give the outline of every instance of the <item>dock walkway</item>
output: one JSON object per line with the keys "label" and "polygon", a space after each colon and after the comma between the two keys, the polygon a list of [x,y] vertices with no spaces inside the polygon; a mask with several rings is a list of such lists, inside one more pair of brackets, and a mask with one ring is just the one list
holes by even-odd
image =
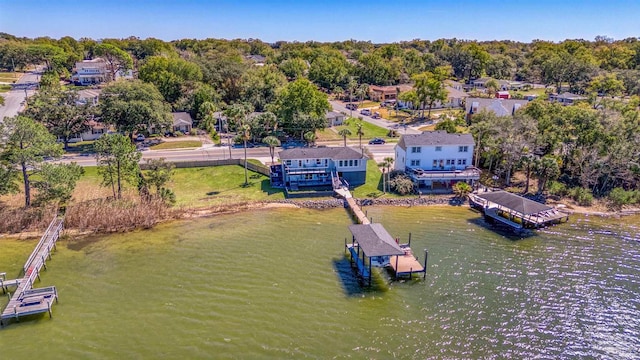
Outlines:
{"label": "dock walkway", "polygon": [[52,221],[26,262],[23,268],[23,277],[19,279],[7,280],[0,280],[2,285],[3,291],[7,292],[9,286],[16,286],[16,290],[0,316],[0,325],[4,325],[5,320],[15,319],[19,321],[19,317],[29,315],[48,312],[51,317],[51,307],[53,300],[58,300],[58,295],[55,287],[50,287],[33,289],[33,283],[37,277],[39,280],[40,270],[44,267],[46,270],[46,258],[51,259],[51,253],[55,248],[63,227],[63,219],[56,217]]}

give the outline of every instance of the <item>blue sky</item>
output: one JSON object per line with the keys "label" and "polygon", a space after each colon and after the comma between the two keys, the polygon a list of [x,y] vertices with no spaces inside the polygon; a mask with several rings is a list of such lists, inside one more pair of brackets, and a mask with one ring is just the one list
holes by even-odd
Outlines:
{"label": "blue sky", "polygon": [[514,40],[528,42],[534,39],[558,41],[579,38],[593,40],[597,34],[619,39],[640,36],[640,0],[613,0],[607,1],[579,0],[506,0],[500,1],[442,0],[368,1],[329,0],[321,1],[291,0],[259,1],[177,0],[171,1],[125,0],[0,0],[0,31],[27,37],[49,36],[55,38],[65,36],[98,38],[153,37],[165,40],[188,38],[256,38],[269,42],[280,40],[316,41],[334,41],[351,39],[390,42],[419,38],[429,40],[452,38],[476,40]]}

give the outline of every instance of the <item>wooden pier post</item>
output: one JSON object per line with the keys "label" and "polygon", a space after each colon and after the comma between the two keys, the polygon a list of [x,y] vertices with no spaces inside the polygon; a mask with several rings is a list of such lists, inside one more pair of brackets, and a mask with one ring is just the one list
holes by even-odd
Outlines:
{"label": "wooden pier post", "polygon": [[428,251],[429,250],[425,249],[425,254],[424,267],[423,280],[426,279],[427,262],[428,260]]}

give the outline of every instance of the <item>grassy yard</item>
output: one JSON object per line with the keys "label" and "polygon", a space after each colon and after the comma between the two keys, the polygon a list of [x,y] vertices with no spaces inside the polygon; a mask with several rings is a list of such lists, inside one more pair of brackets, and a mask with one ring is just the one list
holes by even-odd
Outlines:
{"label": "grassy yard", "polygon": [[[249,171],[249,185],[244,187],[244,167],[235,165],[229,166],[186,168],[174,169],[172,180],[168,187],[174,191],[178,206],[198,207],[213,206],[259,200],[265,200],[284,199],[284,194],[282,190],[272,188],[269,184],[269,177]],[[99,198],[104,198],[111,195],[111,188],[100,187],[101,178],[97,171],[97,167],[85,167],[85,173],[78,183],[73,196],[75,201],[84,201]],[[137,190],[128,185],[124,185],[127,191],[135,194]],[[24,194],[18,194],[17,205],[23,198]]]}
{"label": "grassy yard", "polygon": [[183,141],[171,141],[163,142],[159,144],[151,146],[150,149],[155,150],[177,149],[182,148],[197,148],[202,146],[202,142],[195,140],[185,140]]}
{"label": "grassy yard", "polygon": [[269,183],[269,177],[249,171],[249,185],[244,187],[244,167],[235,165],[229,166],[207,167],[196,168],[176,169],[170,186],[176,194],[177,204],[195,207],[210,206],[261,200],[275,200],[284,199],[284,194],[282,190],[272,188]]}
{"label": "grassy yard", "polygon": [[358,108],[367,108],[378,107],[380,106],[380,102],[368,101],[363,101],[362,103],[355,101],[358,105]]}
{"label": "grassy yard", "polygon": [[512,96],[517,95],[515,94],[520,94],[524,96],[529,95],[538,95],[538,97],[542,98],[546,98],[547,96],[545,90],[547,89],[543,88],[535,88],[537,89],[532,89],[524,91],[511,91]]}
{"label": "grassy yard", "polygon": [[[335,127],[331,129],[326,129],[316,132],[317,140],[320,141],[342,140],[342,137],[337,133],[341,130],[346,128],[350,130],[351,134],[347,139],[352,140],[358,140],[356,123],[360,120],[353,118],[349,118],[340,126]],[[386,138],[389,130],[362,120],[362,130],[364,134],[362,137],[363,142],[376,137]]]}
{"label": "grassy yard", "polygon": [[78,153],[87,154],[94,153],[94,142],[96,141],[84,141],[80,142],[70,143],[69,142],[67,152],[72,153]]}
{"label": "grassy yard", "polygon": [[11,89],[11,85],[5,84],[0,84],[0,93],[7,92],[9,92]]}
{"label": "grassy yard", "polygon": [[381,109],[377,110],[380,114],[382,118],[392,121],[396,122],[409,121],[411,117],[408,113],[401,111],[396,111],[392,109],[384,108],[379,108]]}
{"label": "grassy yard", "polygon": [[357,198],[377,198],[381,196],[388,198],[397,198],[402,196],[396,194],[390,193],[386,193],[386,194],[382,192],[383,182],[382,177],[382,173],[380,169],[374,160],[369,160],[367,163],[367,175],[365,184],[355,188],[353,192],[353,196]]}
{"label": "grassy yard", "polygon": [[24,73],[12,72],[0,72],[0,82],[3,82],[12,83],[18,80],[23,74]]}

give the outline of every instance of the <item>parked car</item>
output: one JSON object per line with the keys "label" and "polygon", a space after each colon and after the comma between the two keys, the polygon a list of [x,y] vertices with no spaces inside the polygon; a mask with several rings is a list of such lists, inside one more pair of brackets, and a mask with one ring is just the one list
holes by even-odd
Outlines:
{"label": "parked car", "polygon": [[359,112],[363,115],[370,116],[372,114],[370,109],[364,109]]}
{"label": "parked car", "polygon": [[145,140],[145,136],[142,134],[137,134],[137,137],[136,135],[135,141],[140,142],[144,141]]}
{"label": "parked car", "polygon": [[381,144],[385,144],[387,142],[384,139],[380,138],[374,138],[369,141],[370,146],[371,145]]}
{"label": "parked car", "polygon": [[357,110],[358,107],[357,104],[353,103],[349,103],[345,105],[346,108],[350,110]]}
{"label": "parked car", "polygon": [[372,116],[372,118],[377,119],[381,118],[380,113],[378,112],[374,112]]}

